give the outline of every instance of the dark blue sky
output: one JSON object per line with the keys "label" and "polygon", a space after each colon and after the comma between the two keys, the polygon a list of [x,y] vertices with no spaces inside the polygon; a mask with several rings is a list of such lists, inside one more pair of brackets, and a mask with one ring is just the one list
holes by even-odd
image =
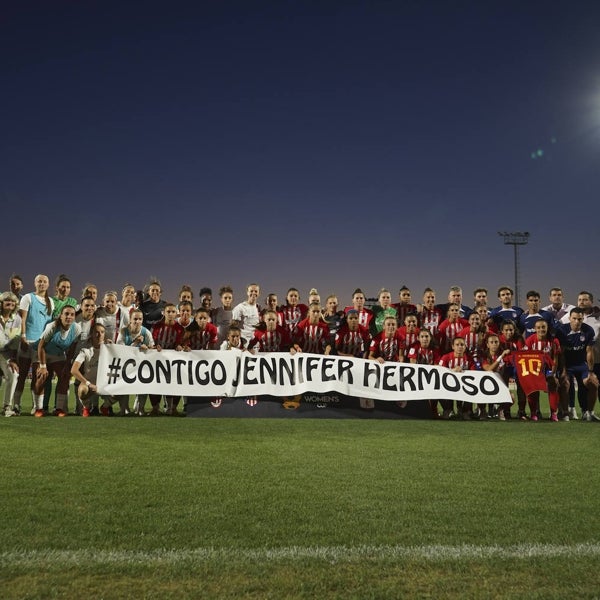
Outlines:
{"label": "dark blue sky", "polygon": [[512,248],[505,246],[496,231],[531,231],[530,243],[521,252],[521,291],[561,285],[572,302],[580,288],[600,292],[597,285],[598,231],[595,218],[600,180],[600,10],[588,2],[258,2],[201,1],[197,2],[18,2],[2,16],[2,143],[0,147],[0,191],[5,209],[3,279],[15,269],[25,277],[28,291],[37,272],[70,274],[77,291],[89,280],[104,290],[131,281],[140,288],[151,274],[160,277],[170,299],[183,283],[216,288],[230,282],[241,300],[246,283],[257,280],[265,293],[298,286],[304,299],[313,285],[325,296],[334,291],[345,304],[355,286],[374,296],[383,285],[396,294],[402,283],[410,286],[416,299],[429,284],[444,298],[449,285],[462,284],[468,301],[475,286],[496,287],[514,281]]}

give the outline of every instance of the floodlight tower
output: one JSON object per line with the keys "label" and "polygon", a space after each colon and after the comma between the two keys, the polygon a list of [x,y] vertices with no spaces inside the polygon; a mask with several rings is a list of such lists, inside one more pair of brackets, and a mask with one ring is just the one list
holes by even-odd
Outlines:
{"label": "floodlight tower", "polygon": [[504,240],[504,245],[512,245],[514,249],[514,257],[515,297],[514,301],[516,306],[520,306],[519,287],[520,275],[519,252],[519,247],[527,244],[530,236],[530,232],[497,232]]}

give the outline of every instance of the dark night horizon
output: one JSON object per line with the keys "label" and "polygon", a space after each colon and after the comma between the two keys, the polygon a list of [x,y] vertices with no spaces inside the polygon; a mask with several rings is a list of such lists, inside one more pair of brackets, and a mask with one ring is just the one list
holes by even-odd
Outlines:
{"label": "dark night horizon", "polygon": [[598,204],[600,129],[600,8],[582,2],[532,3],[356,2],[173,2],[22,2],[5,11],[2,21],[3,141],[0,162],[5,231],[1,290],[13,271],[22,274],[28,292],[37,273],[70,275],[75,296],[87,281],[97,285],[101,293],[130,282],[140,289],[152,275],[162,280],[165,299],[174,300],[181,284],[214,289],[231,283],[237,301],[243,300],[247,283],[259,282],[262,296],[297,287],[305,301],[312,286],[324,297],[335,292],[343,306],[357,286],[373,297],[384,286],[395,296],[402,285],[408,285],[416,302],[428,285],[444,300],[450,285],[461,285],[468,305],[475,287],[487,287],[493,305],[499,285],[514,285],[513,248],[505,245],[498,231],[528,231],[532,235],[521,249],[520,292],[536,288],[545,300],[551,286],[563,287],[566,301],[574,303],[580,289],[600,294],[593,264],[597,256],[597,227],[588,223]]}

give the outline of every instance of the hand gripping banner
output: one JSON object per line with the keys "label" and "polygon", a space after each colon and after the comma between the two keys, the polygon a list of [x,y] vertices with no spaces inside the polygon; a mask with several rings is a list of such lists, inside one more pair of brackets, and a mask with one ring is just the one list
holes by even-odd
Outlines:
{"label": "hand gripping banner", "polygon": [[310,392],[321,393],[336,392],[349,396],[391,401],[443,399],[476,403],[512,403],[509,390],[498,374],[484,371],[455,372],[444,367],[389,362],[382,364],[370,360],[308,354],[271,353],[253,354],[236,350],[226,351],[196,351],[152,350],[142,351],[136,348],[108,343],[101,348],[97,382],[101,395],[124,395],[145,393],[202,397],[213,396],[238,397],[261,395],[288,396]]}

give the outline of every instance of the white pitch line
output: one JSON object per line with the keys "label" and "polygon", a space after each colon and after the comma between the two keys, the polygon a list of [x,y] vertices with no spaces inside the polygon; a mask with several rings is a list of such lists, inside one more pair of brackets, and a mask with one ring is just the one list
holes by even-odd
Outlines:
{"label": "white pitch line", "polygon": [[583,543],[570,545],[540,544],[527,544],[504,546],[457,545],[401,546],[388,545],[374,546],[320,546],[247,549],[232,548],[162,549],[149,551],[103,550],[84,549],[80,550],[16,550],[0,552],[0,564],[7,566],[51,566],[113,564],[131,565],[138,564],[174,565],[184,563],[203,563],[217,561],[255,562],[284,561],[307,559],[315,559],[333,563],[341,563],[359,560],[419,559],[428,561],[476,559],[544,558],[584,556],[588,558],[600,556],[600,543]]}

